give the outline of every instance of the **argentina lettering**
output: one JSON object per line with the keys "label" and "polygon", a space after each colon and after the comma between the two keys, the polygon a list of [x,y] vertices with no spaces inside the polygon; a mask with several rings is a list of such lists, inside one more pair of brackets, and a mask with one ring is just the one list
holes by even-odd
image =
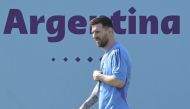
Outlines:
{"label": "argentina lettering", "polygon": [[[86,34],[87,32],[87,22],[88,22],[96,16],[89,16],[88,21],[84,16],[78,15],[76,15],[72,16],[66,23],[65,18],[67,16],[61,15],[55,15],[48,18],[44,16],[30,16],[29,20],[30,22],[30,26],[28,29],[26,26],[25,17],[24,19],[23,14],[21,10],[17,9],[10,9],[8,15],[3,34],[11,34],[12,30],[15,29],[19,30],[20,34],[37,34],[39,33],[38,28],[39,25],[44,23],[47,26],[45,27],[47,32],[50,36],[48,36],[48,42],[58,42],[64,39],[66,26],[71,33],[80,35],[82,34]],[[115,33],[120,34],[159,34],[159,28],[163,34],[180,34],[180,16],[176,15],[169,15],[162,18],[164,19],[159,19],[154,15],[146,16],[140,15],[142,16],[135,16],[136,9],[132,6],[128,11],[127,13],[131,14],[129,16],[125,15],[121,15],[121,11],[119,10],[115,11],[112,16],[109,17],[113,20],[114,29]],[[123,28],[120,24],[125,23],[129,26]],[[148,25],[150,25],[150,31],[148,31]],[[137,26],[137,19],[139,23]],[[90,34],[91,34],[89,30],[88,32]],[[137,30],[138,27],[138,32]]]}

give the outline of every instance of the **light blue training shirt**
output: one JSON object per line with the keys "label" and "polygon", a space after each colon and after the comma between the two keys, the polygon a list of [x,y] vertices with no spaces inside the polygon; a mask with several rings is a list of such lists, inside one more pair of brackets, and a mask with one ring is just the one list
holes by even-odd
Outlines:
{"label": "light blue training shirt", "polygon": [[127,51],[121,44],[117,43],[115,43],[103,56],[101,60],[100,69],[103,73],[105,75],[112,75],[116,77],[116,79],[122,80],[125,81],[125,86],[122,88],[117,88],[101,82],[99,88],[99,109],[129,109],[126,97],[127,91],[129,85],[129,81],[131,66]]}

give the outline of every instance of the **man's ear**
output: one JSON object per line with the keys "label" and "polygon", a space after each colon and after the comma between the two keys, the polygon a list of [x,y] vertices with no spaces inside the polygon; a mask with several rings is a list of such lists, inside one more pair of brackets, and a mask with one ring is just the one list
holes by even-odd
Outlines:
{"label": "man's ear", "polygon": [[114,32],[113,28],[110,27],[108,28],[109,34],[113,34],[113,30]]}

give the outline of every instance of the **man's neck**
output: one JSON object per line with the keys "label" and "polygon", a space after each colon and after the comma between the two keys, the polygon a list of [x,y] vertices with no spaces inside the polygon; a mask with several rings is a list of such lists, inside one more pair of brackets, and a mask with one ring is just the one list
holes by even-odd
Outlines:
{"label": "man's neck", "polygon": [[113,46],[116,42],[114,38],[111,38],[105,47],[103,47],[105,53],[107,53]]}

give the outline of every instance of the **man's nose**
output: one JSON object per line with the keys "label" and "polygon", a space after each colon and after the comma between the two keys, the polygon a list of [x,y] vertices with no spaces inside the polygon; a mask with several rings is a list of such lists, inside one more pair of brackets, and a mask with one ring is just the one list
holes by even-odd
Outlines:
{"label": "man's nose", "polygon": [[95,34],[93,34],[93,39],[96,39],[97,35]]}

